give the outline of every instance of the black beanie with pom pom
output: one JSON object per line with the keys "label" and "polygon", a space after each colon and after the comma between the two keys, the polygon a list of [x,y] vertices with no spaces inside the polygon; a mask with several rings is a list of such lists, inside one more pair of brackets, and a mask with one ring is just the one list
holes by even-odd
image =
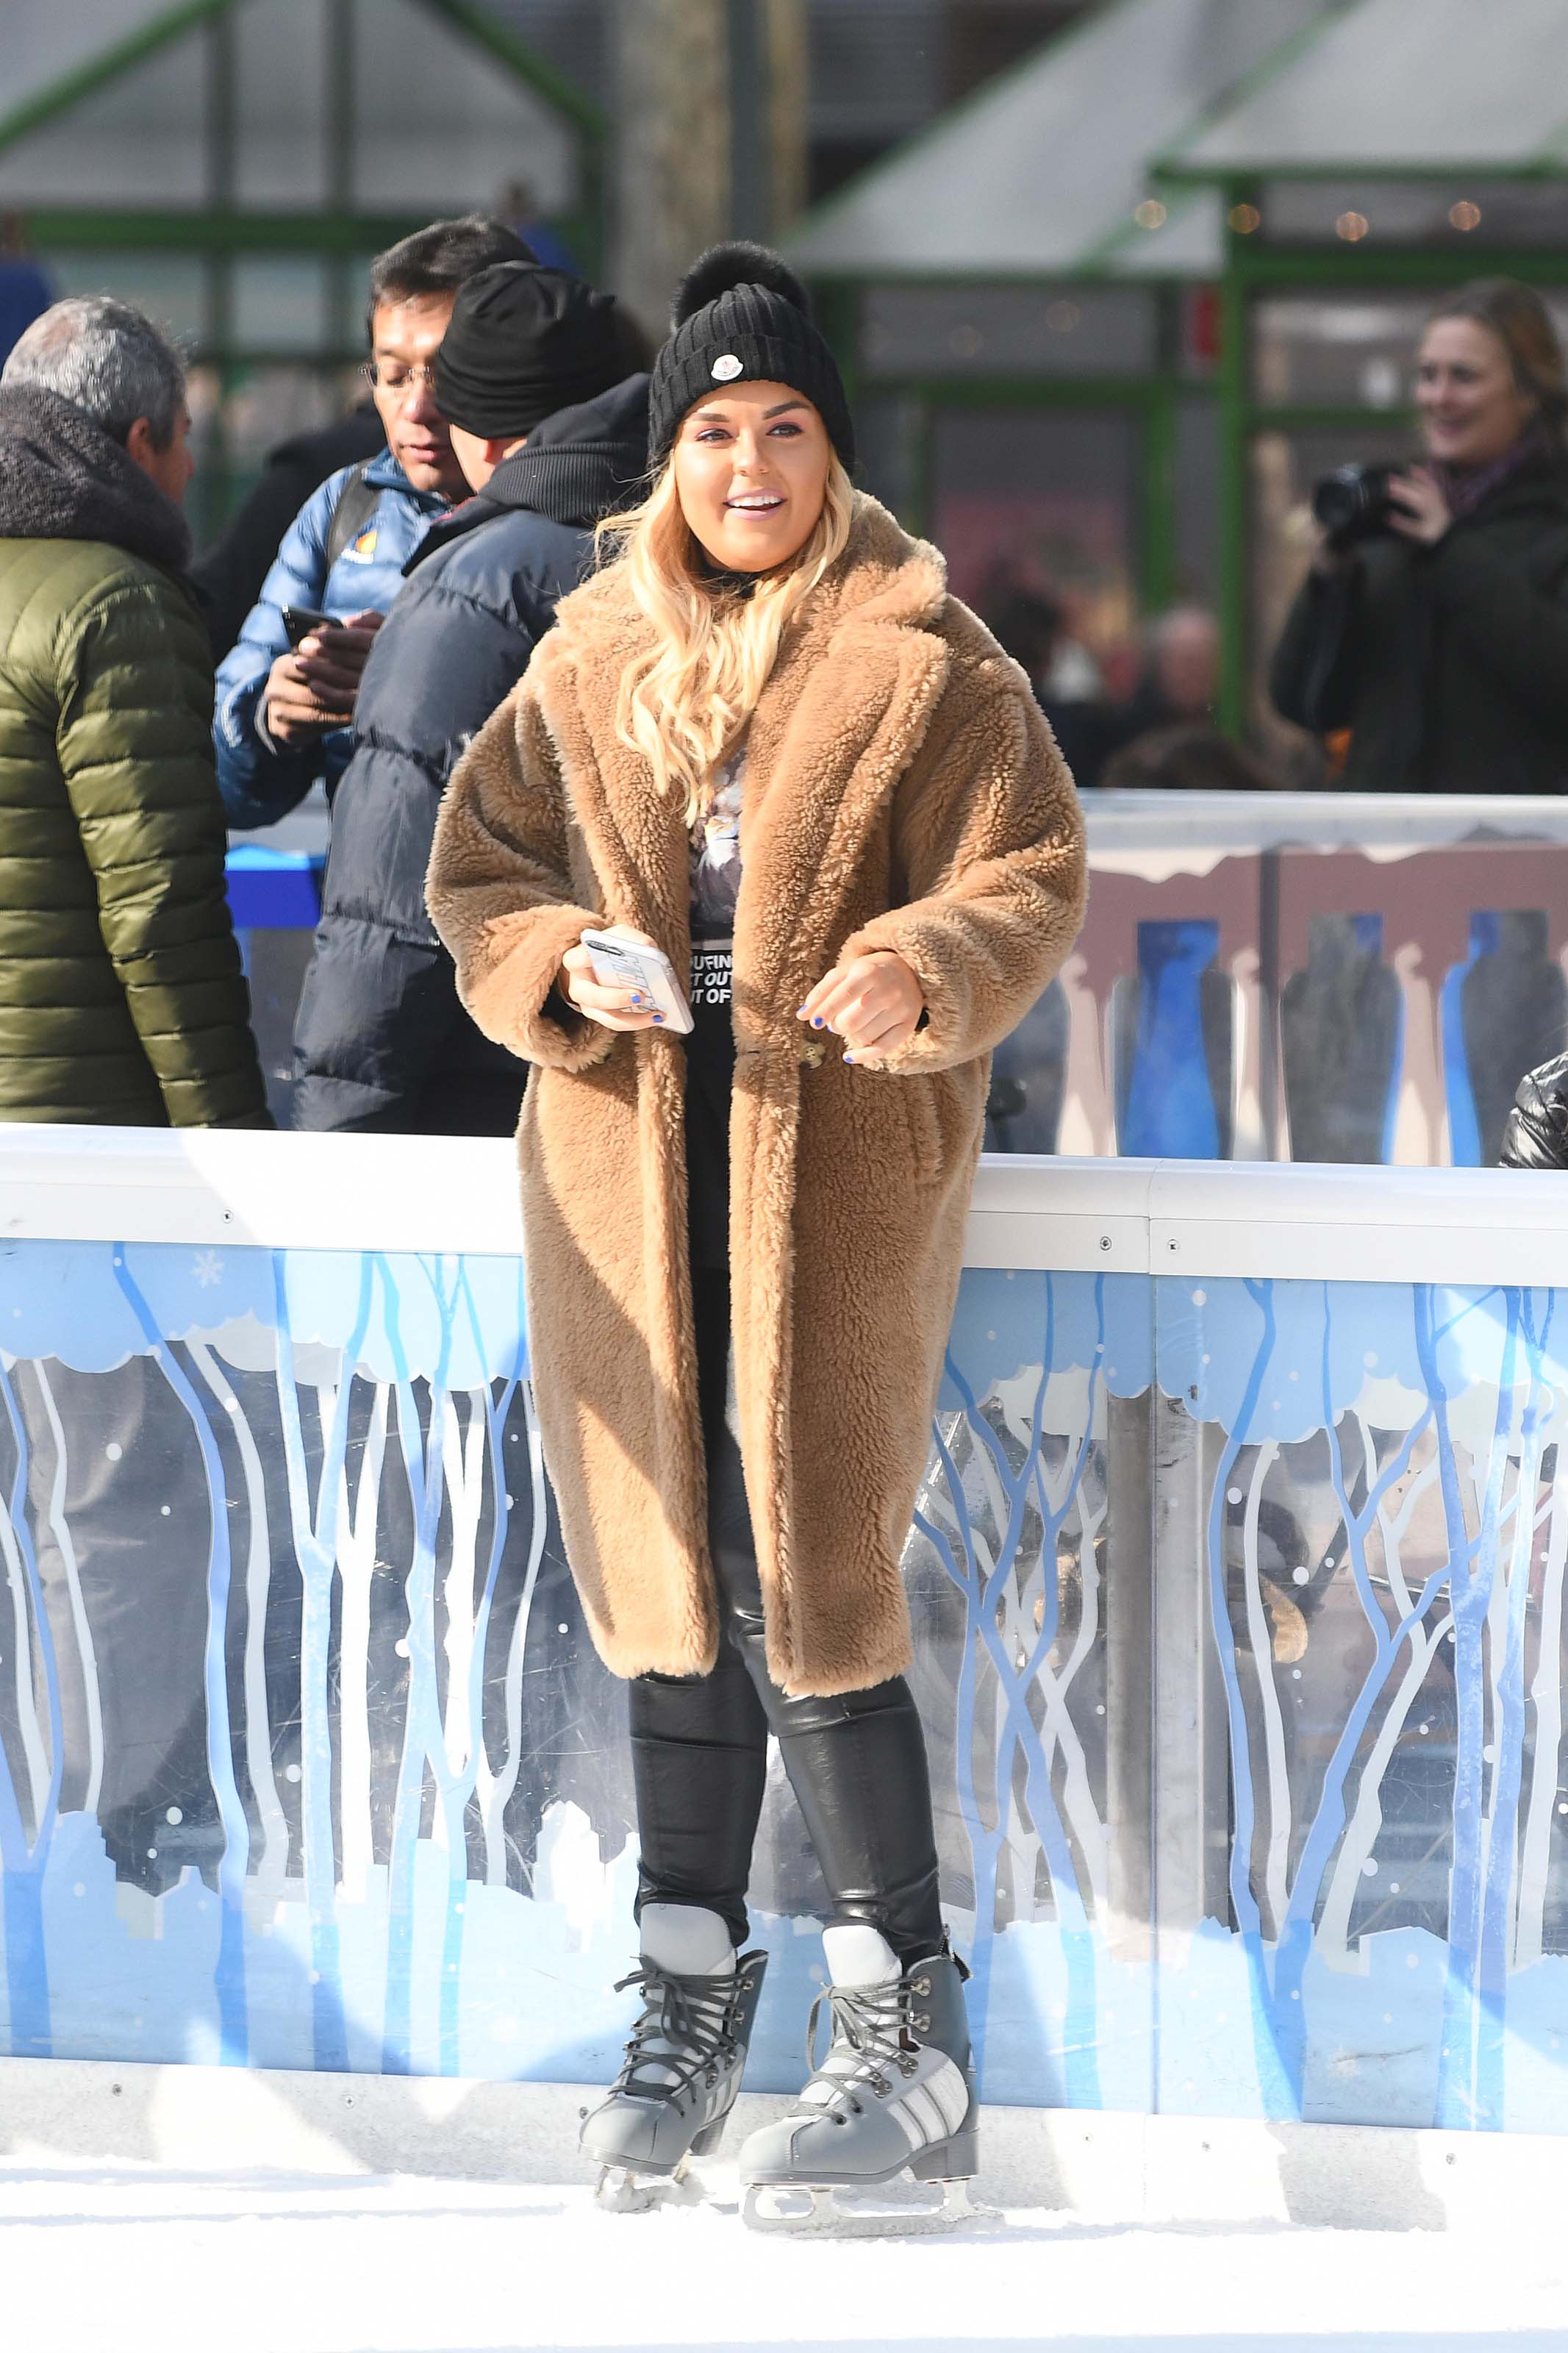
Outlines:
{"label": "black beanie with pom pom", "polygon": [[836,452],[847,470],[854,469],[854,429],[840,373],[828,345],[812,321],[805,289],[779,257],[759,245],[737,240],[712,248],[693,265],[679,284],[672,308],[672,332],[653,364],[649,400],[651,470],[658,471],[669,453],[683,417],[695,404],[744,380],[780,383],[806,396],[816,406]]}

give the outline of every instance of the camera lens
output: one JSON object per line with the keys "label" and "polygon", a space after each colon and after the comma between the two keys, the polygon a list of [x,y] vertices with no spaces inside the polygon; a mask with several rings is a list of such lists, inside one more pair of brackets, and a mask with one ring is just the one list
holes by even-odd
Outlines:
{"label": "camera lens", "polygon": [[1315,518],[1328,532],[1336,533],[1352,526],[1363,515],[1367,501],[1363,470],[1358,467],[1345,467],[1336,470],[1316,485],[1311,497]]}

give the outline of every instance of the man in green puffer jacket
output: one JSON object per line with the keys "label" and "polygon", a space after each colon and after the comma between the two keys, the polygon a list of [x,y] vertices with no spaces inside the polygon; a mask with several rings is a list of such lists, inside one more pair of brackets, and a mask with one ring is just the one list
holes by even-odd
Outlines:
{"label": "man in green puffer jacket", "polygon": [[243,974],[225,895],[226,834],[211,751],[213,674],[205,627],[183,578],[191,540],[179,503],[192,470],[183,364],[177,353],[141,313],[103,297],[58,302],[24,334],[0,375],[0,1121],[269,1127]]}

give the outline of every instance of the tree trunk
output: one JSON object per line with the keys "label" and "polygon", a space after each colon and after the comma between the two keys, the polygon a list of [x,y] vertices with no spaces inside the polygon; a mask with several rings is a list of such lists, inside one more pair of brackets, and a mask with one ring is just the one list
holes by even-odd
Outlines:
{"label": "tree trunk", "polygon": [[805,209],[807,192],[807,120],[808,67],[806,0],[759,0],[766,14],[770,150],[769,235],[775,238],[783,235]]}
{"label": "tree trunk", "polygon": [[616,133],[613,153],[612,285],[627,309],[657,341],[668,331],[669,301],[677,280],[699,252],[728,233],[731,196],[731,127],[728,0],[615,0],[613,19]]}
{"label": "tree trunk", "polygon": [[804,209],[806,191],[807,13],[805,0],[613,0],[615,127],[610,283],[641,324],[658,339],[667,332],[669,298],[681,273],[705,247],[729,235],[776,237]]}

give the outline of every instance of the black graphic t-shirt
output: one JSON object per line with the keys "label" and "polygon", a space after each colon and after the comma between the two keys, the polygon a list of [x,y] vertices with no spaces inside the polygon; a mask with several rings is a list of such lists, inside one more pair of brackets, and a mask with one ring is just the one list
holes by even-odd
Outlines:
{"label": "black graphic t-shirt", "polygon": [[742,872],[740,828],[744,786],[744,749],[723,765],[708,814],[692,833],[690,844],[691,975],[689,997],[695,1027],[688,1038],[686,1117],[691,1257],[695,1266],[724,1267],[728,1265],[729,1124],[735,1057],[731,1008],[734,916]]}

